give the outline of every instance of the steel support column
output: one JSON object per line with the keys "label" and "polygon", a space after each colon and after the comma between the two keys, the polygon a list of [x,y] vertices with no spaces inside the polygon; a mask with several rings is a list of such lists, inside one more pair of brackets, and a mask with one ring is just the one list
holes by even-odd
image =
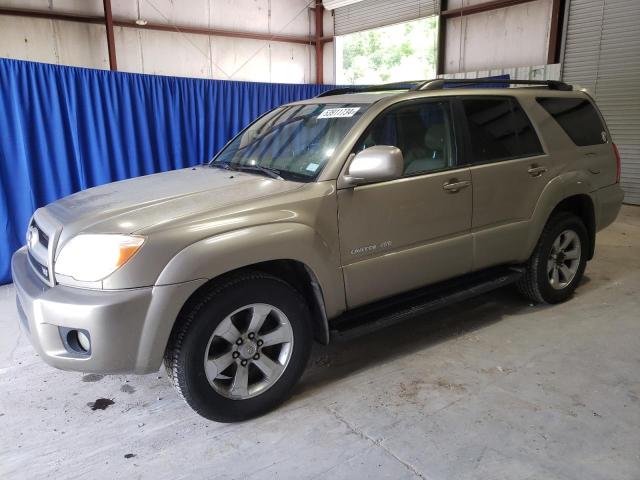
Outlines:
{"label": "steel support column", "polygon": [[322,0],[316,0],[314,11],[315,21],[315,35],[314,39],[315,47],[316,69],[316,84],[323,84],[323,50],[325,39],[324,40],[323,23],[324,8],[322,4]]}
{"label": "steel support column", "polygon": [[[436,70],[436,75],[442,75],[445,73],[446,51],[446,35],[447,19],[440,14],[438,17],[438,26],[437,49],[436,53],[437,57]],[[448,4],[448,0],[441,0],[441,11],[446,11]]]}
{"label": "steel support column", "polygon": [[115,71],[117,70],[117,65],[115,45],[113,26],[113,21],[111,5],[111,0],[103,0],[106,32],[109,58],[110,70]]}

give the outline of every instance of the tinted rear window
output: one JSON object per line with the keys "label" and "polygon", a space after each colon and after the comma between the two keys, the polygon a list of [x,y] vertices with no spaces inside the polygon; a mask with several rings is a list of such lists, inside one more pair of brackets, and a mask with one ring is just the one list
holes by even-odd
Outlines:
{"label": "tinted rear window", "polygon": [[518,103],[513,98],[475,98],[462,100],[468,124],[472,154],[471,163],[482,163],[543,154],[542,148],[536,133],[526,115]]}
{"label": "tinted rear window", "polygon": [[600,118],[593,104],[588,99],[572,98],[544,97],[546,98],[537,98],[537,102],[551,115],[577,146],[585,146],[606,143],[606,135],[602,135],[605,130]]}

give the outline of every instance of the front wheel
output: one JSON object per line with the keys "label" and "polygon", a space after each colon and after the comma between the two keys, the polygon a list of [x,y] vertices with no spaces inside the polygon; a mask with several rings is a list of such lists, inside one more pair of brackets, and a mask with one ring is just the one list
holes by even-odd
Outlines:
{"label": "front wheel", "polygon": [[174,385],[186,402],[199,414],[209,419],[222,422],[242,421],[265,413],[286,399],[303,372],[309,356],[311,345],[311,330],[308,309],[301,295],[287,283],[273,276],[258,272],[253,272],[234,276],[212,288],[189,306],[172,334],[165,358],[165,366]]}
{"label": "front wheel", "polygon": [[547,224],[531,257],[525,267],[525,273],[517,284],[519,290],[532,301],[542,303],[559,303],[565,301],[572,295],[583,275],[586,265],[586,256],[589,249],[589,239],[585,225],[579,217],[568,212],[560,212],[552,217]]}

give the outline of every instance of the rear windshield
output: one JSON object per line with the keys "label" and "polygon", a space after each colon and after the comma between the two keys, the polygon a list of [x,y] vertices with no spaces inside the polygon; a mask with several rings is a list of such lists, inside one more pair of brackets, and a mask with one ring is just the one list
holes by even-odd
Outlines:
{"label": "rear windshield", "polygon": [[606,132],[599,115],[592,103],[588,99],[572,98],[548,97],[536,98],[539,104],[551,115],[577,146],[585,146],[606,143],[607,139]]}
{"label": "rear windshield", "polygon": [[316,178],[339,144],[354,124],[368,108],[369,104],[309,104],[280,107],[261,117],[231,141],[214,159],[210,166],[256,172],[268,170],[285,179],[297,181],[311,181]]}

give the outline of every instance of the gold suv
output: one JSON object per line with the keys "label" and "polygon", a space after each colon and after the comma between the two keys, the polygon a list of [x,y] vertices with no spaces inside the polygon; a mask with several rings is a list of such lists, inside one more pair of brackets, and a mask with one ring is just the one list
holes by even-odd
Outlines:
{"label": "gold suv", "polygon": [[423,315],[433,309],[513,282],[534,302],[558,303],[571,297],[594,250],[596,232],[615,221],[623,196],[619,185],[620,159],[605,124],[590,95],[560,82],[507,82],[518,88],[497,88],[490,80],[461,89],[474,81],[437,80],[330,91],[319,97],[279,107],[254,121],[206,165],[123,181],[86,190],[36,210],[30,223],[26,246],[14,253],[12,266],[22,327],[42,359],[57,368],[98,373],[150,373],[164,362],[172,382],[189,405],[202,416],[219,421],[238,421],[264,413],[286,399],[304,370],[313,343],[383,327],[413,315]]}

